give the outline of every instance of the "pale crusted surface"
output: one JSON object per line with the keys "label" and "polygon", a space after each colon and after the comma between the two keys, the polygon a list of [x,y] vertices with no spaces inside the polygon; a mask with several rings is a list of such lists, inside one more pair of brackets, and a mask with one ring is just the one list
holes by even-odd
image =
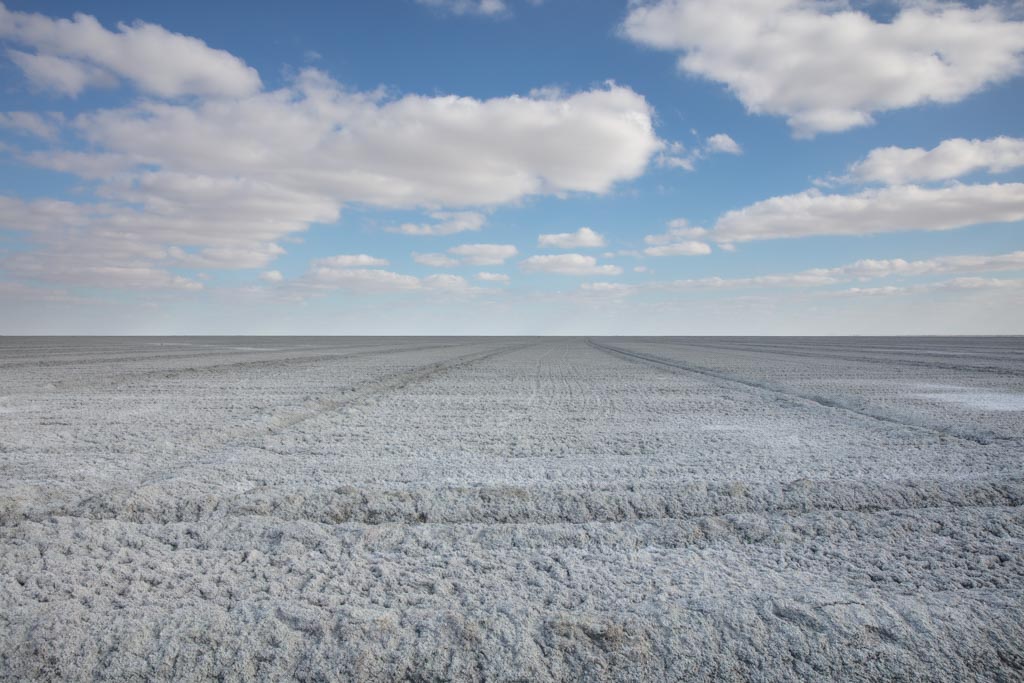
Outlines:
{"label": "pale crusted surface", "polygon": [[132,679],[174,678],[555,679],[879,679],[1020,680],[1024,667],[1024,340],[1011,338],[839,339],[231,338],[6,339],[0,341],[0,671],[3,678]]}

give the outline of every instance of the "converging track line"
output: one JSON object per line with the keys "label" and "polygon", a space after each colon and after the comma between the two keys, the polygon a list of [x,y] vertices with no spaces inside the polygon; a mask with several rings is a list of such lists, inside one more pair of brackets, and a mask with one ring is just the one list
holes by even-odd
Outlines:
{"label": "converging track line", "polygon": [[686,363],[605,345],[588,338],[587,343],[594,348],[609,354],[618,356],[635,361],[640,361],[669,368],[678,371],[688,372],[711,378],[719,382],[726,382],[769,393],[789,400],[806,402],[819,406],[849,413],[914,430],[929,433],[944,438],[952,438],[970,442],[980,445],[988,445],[999,439],[937,429],[900,420],[899,419],[844,405],[835,399],[801,394],[764,383],[747,380]]}

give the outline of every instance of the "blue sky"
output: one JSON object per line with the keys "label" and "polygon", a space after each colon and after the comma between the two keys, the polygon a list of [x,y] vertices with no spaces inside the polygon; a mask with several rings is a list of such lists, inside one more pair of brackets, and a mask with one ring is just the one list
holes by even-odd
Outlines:
{"label": "blue sky", "polygon": [[0,333],[167,334],[787,334],[1024,333],[1024,31],[1019,4],[889,2],[843,4],[785,0],[660,0],[651,2],[551,0],[388,0],[368,3],[249,3],[7,2],[0,11],[0,311]]}

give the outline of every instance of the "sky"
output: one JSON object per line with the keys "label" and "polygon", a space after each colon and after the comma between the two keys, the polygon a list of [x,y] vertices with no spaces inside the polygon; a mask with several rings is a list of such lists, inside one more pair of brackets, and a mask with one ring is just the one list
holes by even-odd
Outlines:
{"label": "sky", "polygon": [[368,3],[5,1],[0,18],[0,334],[796,334],[1024,334],[1024,3],[864,2],[789,0],[381,0]]}

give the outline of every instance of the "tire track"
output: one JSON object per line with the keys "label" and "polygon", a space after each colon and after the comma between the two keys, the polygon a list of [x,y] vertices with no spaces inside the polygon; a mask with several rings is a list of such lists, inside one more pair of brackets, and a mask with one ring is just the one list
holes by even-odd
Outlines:
{"label": "tire track", "polygon": [[793,402],[810,404],[834,410],[838,410],[890,424],[935,435],[941,438],[951,438],[969,442],[979,445],[988,445],[1001,441],[1011,442],[1016,440],[939,429],[898,419],[891,416],[870,411],[848,405],[836,399],[793,392],[769,383],[752,381],[725,373],[721,373],[680,361],[668,359],[605,345],[588,338],[587,343],[592,347],[614,356],[661,366],[680,371],[688,372],[711,378],[721,383],[737,384],[747,388],[769,393]]}
{"label": "tire track", "polygon": [[[243,360],[236,360],[232,362],[219,362],[203,366],[173,367],[149,370],[135,370],[109,375],[102,375],[87,379],[68,379],[52,383],[55,389],[63,390],[85,387],[116,387],[125,382],[140,381],[144,382],[151,379],[167,380],[210,377],[219,373],[258,370],[262,368],[277,369],[293,368],[297,369],[335,360],[355,358],[371,355],[386,355],[436,349],[452,348],[465,345],[465,343],[457,344],[434,344],[382,349],[364,346],[352,347],[357,350],[326,353],[309,352],[314,355],[292,355],[261,359]],[[221,359],[205,355],[197,357],[215,360]]]}
{"label": "tire track", "polygon": [[[185,462],[159,469],[147,471],[142,478],[89,496],[74,503],[54,501],[57,505],[47,514],[54,514],[70,505],[77,507],[108,504],[111,499],[130,494],[138,488],[171,478],[189,469],[220,464],[223,450],[232,446],[256,448],[263,450],[262,437],[283,432],[303,422],[405,387],[415,383],[422,382],[449,371],[476,363],[532,345],[528,343],[518,343],[459,355],[452,358],[397,372],[352,388],[341,398],[316,402],[312,409],[277,417],[270,415],[270,424],[264,423],[258,426],[249,425],[221,433],[203,445],[201,453]],[[165,500],[160,504],[174,506],[181,501]]]}
{"label": "tire track", "polygon": [[[966,370],[983,373],[1022,376],[1024,372],[1008,367],[993,365],[966,365],[916,360],[909,358],[877,358],[862,356],[854,356],[775,349],[771,347],[761,348],[739,344],[731,344],[725,346],[686,341],[681,343],[667,340],[653,340],[645,343],[666,344],[681,346],[692,346],[711,349],[719,352],[728,351],[830,360],[842,360],[860,363],[920,367],[924,368],[961,371]],[[1005,359],[1007,363],[1013,363],[1013,359]]]}
{"label": "tire track", "polygon": [[[436,362],[413,370],[403,371],[366,385],[354,387],[344,398],[317,402],[312,410],[276,419],[272,429],[282,430],[318,416],[363,401],[374,396],[391,392],[405,387],[411,384],[424,381],[441,374],[526,347],[533,344],[517,344],[455,357],[454,359]],[[433,349],[438,347],[424,347]]]}

